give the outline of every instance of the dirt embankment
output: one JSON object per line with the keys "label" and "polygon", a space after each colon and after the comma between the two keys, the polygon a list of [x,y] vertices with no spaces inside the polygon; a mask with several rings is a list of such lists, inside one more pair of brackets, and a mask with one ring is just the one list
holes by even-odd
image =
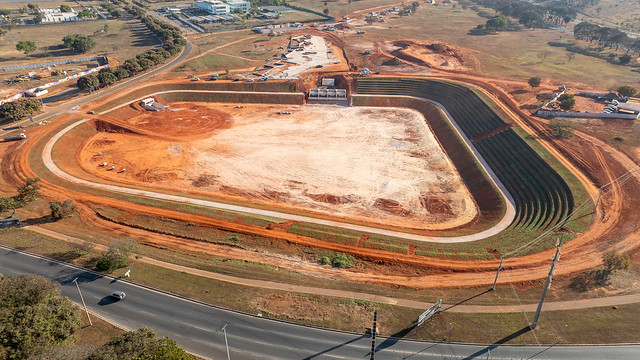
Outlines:
{"label": "dirt embankment", "polygon": [[[377,263],[402,263],[414,266],[436,269],[433,275],[419,276],[410,276],[376,272],[366,273],[336,271],[333,275],[350,279],[413,287],[432,287],[475,286],[492,283],[498,261],[453,261],[445,259],[419,257],[411,254],[406,255],[379,250],[360,248],[331,243],[274,230],[203,217],[197,221],[204,225],[242,233],[257,234],[282,241],[349,253]],[[612,248],[622,251],[635,251],[638,246],[640,215],[636,210],[639,206],[637,195],[640,191],[640,183],[634,178],[615,188],[602,197],[594,226],[564,246],[562,259],[557,275],[563,275],[592,268],[601,264],[601,253]],[[591,183],[598,185],[606,184],[635,165],[629,158],[599,140],[580,133],[573,139],[559,141],[549,137],[543,122],[530,116],[522,111],[514,100],[500,89],[482,79],[458,76],[452,79],[474,83],[506,104],[505,110],[514,114],[520,125],[538,137],[554,155],[569,160],[568,165],[587,185],[592,197],[597,198],[597,190]],[[173,217],[192,222],[193,216],[169,210],[144,206],[67,189],[60,184],[44,179],[43,184],[43,194],[55,199],[72,198],[82,202],[102,204],[155,216]],[[2,169],[14,169],[3,173],[4,178],[17,186],[28,176],[38,175],[30,168],[28,159],[32,146],[53,127],[46,126],[30,133],[30,141],[22,143],[3,154]],[[524,282],[545,276],[551,252],[547,251],[542,253],[508,260],[506,266],[508,276],[499,281]],[[156,246],[170,248],[174,246],[195,246],[193,241],[176,242],[169,237],[135,230],[135,237],[141,241],[152,239]],[[198,242],[198,247],[214,253],[229,251]],[[238,258],[253,259],[252,255],[248,253],[237,253]],[[310,267],[310,273],[321,273],[316,269]],[[288,263],[282,267],[288,266],[295,270],[295,266]],[[321,197],[326,193],[311,193]],[[89,216],[90,221],[98,221]],[[121,231],[129,231],[124,226]]]}
{"label": "dirt embankment", "polygon": [[[399,40],[383,44],[381,47],[392,55],[397,59],[400,59],[413,64],[443,70],[450,70],[465,71],[463,56],[457,48],[442,42],[418,42],[407,40]],[[385,66],[390,64],[383,63]]]}

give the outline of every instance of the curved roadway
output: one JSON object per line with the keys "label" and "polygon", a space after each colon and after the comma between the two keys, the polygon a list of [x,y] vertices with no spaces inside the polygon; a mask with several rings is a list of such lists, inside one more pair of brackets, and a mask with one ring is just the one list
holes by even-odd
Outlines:
{"label": "curved roadway", "polygon": [[[61,284],[62,293],[76,303],[81,303],[73,279],[77,278],[85,302],[90,312],[129,330],[145,327],[153,328],[161,336],[167,336],[175,340],[184,349],[205,358],[222,359],[226,357],[224,334],[221,330],[225,323],[231,359],[369,359],[371,339],[366,335],[329,330],[299,325],[226,310],[184,298],[46,258],[0,246],[0,272],[7,276],[34,273]],[[485,345],[427,342],[378,337],[374,355],[379,359],[413,359],[417,360],[436,359],[514,359],[637,359],[640,355],[640,345],[585,346],[555,345],[523,346],[500,345],[509,339],[529,330],[525,328],[493,344]],[[127,295],[123,301],[114,301],[107,295],[114,290],[124,291]]]}

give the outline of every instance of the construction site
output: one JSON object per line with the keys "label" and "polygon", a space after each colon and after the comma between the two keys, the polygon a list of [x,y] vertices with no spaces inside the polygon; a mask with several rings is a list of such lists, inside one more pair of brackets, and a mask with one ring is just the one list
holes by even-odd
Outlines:
{"label": "construction site", "polygon": [[[249,105],[238,108],[236,104],[173,103],[161,113],[142,111],[135,115],[129,106],[99,117],[95,122],[98,133],[87,140],[79,150],[80,165],[89,173],[115,181],[185,189],[231,200],[301,210],[330,217],[359,220],[366,223],[421,230],[445,229],[463,226],[475,219],[477,212],[474,202],[453,166],[438,144],[422,115],[416,111],[405,109],[309,105],[305,106]],[[126,169],[126,175],[110,170],[110,166],[98,166],[105,162]],[[118,133],[119,123],[126,132]]]}
{"label": "construction site", "polygon": [[[273,281],[286,271],[292,284],[342,291],[369,291],[378,296],[398,296],[410,301],[433,301],[450,295],[449,302],[489,305],[502,300],[511,305],[537,301],[541,284],[549,275],[550,259],[561,244],[562,260],[556,271],[551,299],[560,300],[638,293],[640,284],[630,281],[614,289],[587,283],[581,292],[575,280],[602,265],[603,254],[609,250],[630,254],[633,275],[638,273],[639,200],[640,181],[636,157],[586,132],[576,131],[571,138],[554,138],[546,120],[536,117],[526,108],[535,101],[535,94],[525,99],[525,84],[473,74],[477,52],[441,41],[405,39],[345,43],[344,37],[364,36],[351,28],[339,33],[305,29],[292,34],[286,52],[259,65],[209,82],[175,77],[170,73],[84,105],[81,113],[63,113],[54,122],[29,129],[27,139],[0,145],[3,171],[3,188],[10,188],[30,177],[41,178],[43,195],[52,199],[71,198],[79,204],[78,220],[62,220],[75,236],[89,231],[132,240],[146,249],[145,257],[160,250],[163,258],[223,259],[224,265],[194,265],[244,278]],[[290,298],[273,296],[239,310],[274,309],[274,317],[298,320],[288,307],[298,303]],[[345,268],[330,265],[338,254],[348,255],[354,264]],[[499,290],[475,300],[480,287]],[[246,270],[247,263],[267,266],[269,270]],[[389,336],[401,326],[394,324],[385,329]],[[308,324],[324,326],[316,317]],[[630,125],[615,124],[626,131]],[[63,225],[50,225],[59,232]]]}

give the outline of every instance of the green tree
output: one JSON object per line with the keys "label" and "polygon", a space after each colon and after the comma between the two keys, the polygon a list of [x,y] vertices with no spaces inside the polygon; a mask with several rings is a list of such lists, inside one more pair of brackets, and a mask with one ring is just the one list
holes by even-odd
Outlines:
{"label": "green tree", "polygon": [[338,253],[331,261],[331,263],[333,267],[344,268],[349,268],[353,267],[355,260],[353,256],[343,253]]}
{"label": "green tree", "polygon": [[138,63],[143,71],[150,69],[154,64],[152,61],[147,58],[142,58],[138,60]]}
{"label": "green tree", "polygon": [[78,35],[79,34],[71,34],[64,36],[62,39],[62,45],[63,47],[71,49],[73,44],[73,43]]}
{"label": "green tree", "polygon": [[39,5],[30,3],[28,4],[27,5],[28,9],[34,12],[35,13],[39,13],[40,11]]}
{"label": "green tree", "polygon": [[27,178],[25,184],[21,187],[17,187],[18,193],[16,196],[0,197],[0,213],[7,211],[13,211],[15,214],[15,210],[24,206],[30,202],[34,200],[39,196],[40,185],[37,183],[41,180],[38,178]]}
{"label": "green tree", "polygon": [[[21,204],[16,201],[14,197],[0,197],[0,213],[4,212],[5,211],[11,211],[13,212],[11,216],[9,217],[12,217],[15,212],[15,210],[21,207]],[[1,350],[0,353],[1,355]]]}
{"label": "green tree", "polygon": [[43,22],[44,18],[44,16],[40,13],[39,13],[32,19],[35,25],[36,24],[41,24]]}
{"label": "green tree", "polygon": [[536,27],[540,26],[543,22],[543,18],[541,14],[536,11],[532,10],[530,10],[522,13],[519,17],[519,23],[524,25],[530,28],[532,27]]}
{"label": "green tree", "polygon": [[130,77],[130,72],[125,69],[121,67],[119,67],[114,71],[114,75],[118,78],[116,79],[121,80]]}
{"label": "green tree", "polygon": [[61,203],[58,201],[54,201],[49,203],[51,212],[52,219],[56,220],[60,220],[66,217],[72,216],[77,210],[77,208],[72,199],[68,199]]}
{"label": "green tree", "polygon": [[0,9],[0,15],[7,16],[9,16],[11,14],[11,10],[7,9]]}
{"label": "green tree", "polygon": [[113,17],[115,18],[119,18],[122,17],[123,14],[121,10],[116,8],[112,8],[114,9],[109,10],[109,14]]}
{"label": "green tree", "polygon": [[103,30],[104,33],[107,33],[109,28],[109,25],[105,23],[102,30]]}
{"label": "green tree", "polygon": [[14,121],[19,120],[26,116],[34,114],[38,112],[42,109],[42,103],[38,99],[30,98],[25,98],[17,101],[11,102],[6,103],[0,106],[0,116]]}
{"label": "green tree", "polygon": [[93,75],[86,75],[77,80],[77,87],[81,90],[90,90],[95,88],[99,86],[101,84],[100,83],[97,77]]}
{"label": "green tree", "polygon": [[628,54],[623,55],[619,56],[618,61],[619,64],[621,65],[625,65],[629,63],[632,59]]}
{"label": "green tree", "polygon": [[329,9],[327,8],[326,7],[323,11],[324,14],[327,15],[329,14]]}
{"label": "green tree", "polygon": [[625,270],[630,268],[630,259],[629,255],[625,254],[621,255],[616,252],[618,251],[613,250],[609,250],[603,254],[602,258],[605,270],[611,273],[620,270]]}
{"label": "green tree", "polygon": [[120,336],[114,338],[95,353],[89,357],[89,360],[133,359],[155,359],[178,360],[196,360],[196,358],[177,346],[174,341],[166,337],[159,339],[155,338],[155,332],[150,329],[142,328],[137,331],[133,331],[127,332]]}
{"label": "green tree", "polygon": [[39,275],[20,275],[15,277],[9,277],[0,280],[0,353],[4,350],[6,359],[25,359],[41,353],[47,348],[57,345],[67,345],[74,341],[73,333],[81,326],[80,316],[77,309],[69,299],[62,296],[57,284],[49,281]]}
{"label": "green tree", "polygon": [[60,7],[60,11],[63,12],[68,12],[66,13],[72,12],[72,10],[71,6],[64,4],[63,3]]}
{"label": "green tree", "polygon": [[36,44],[35,42],[31,41],[20,41],[16,46],[16,50],[21,51],[25,54],[29,54],[37,49]]}
{"label": "green tree", "polygon": [[528,81],[528,83],[532,89],[540,86],[541,84],[541,78],[539,77],[531,77]]}
{"label": "green tree", "polygon": [[626,97],[630,97],[634,96],[637,92],[637,90],[633,87],[629,85],[623,85],[625,86],[620,86],[617,90],[617,91],[621,96]]}
{"label": "green tree", "polygon": [[34,177],[32,178],[30,177],[26,179],[24,186],[18,188],[18,195],[15,196],[16,201],[25,205],[35,200],[39,196],[40,186],[38,183],[40,182],[40,178]]}
{"label": "green tree", "polygon": [[489,19],[485,24],[485,28],[489,30],[503,30],[507,29],[508,25],[508,21],[506,17],[502,15],[497,15]]}
{"label": "green tree", "polygon": [[90,50],[94,47],[95,47],[95,43],[89,36],[82,34],[78,35],[77,34],[71,46],[71,49],[77,53],[84,53]]}
{"label": "green tree", "polygon": [[559,104],[560,108],[566,111],[570,110],[574,107],[575,103],[575,100],[574,95],[565,93],[560,96],[557,100]]}
{"label": "green tree", "polygon": [[101,255],[96,264],[96,270],[100,271],[111,272],[114,270],[125,267],[129,264],[130,257],[134,249],[134,243],[129,241],[113,245],[105,252]]}
{"label": "green tree", "polygon": [[133,58],[125,61],[121,68],[123,68],[129,72],[130,74],[134,74],[140,71],[142,71],[142,68],[138,62],[137,59]]}
{"label": "green tree", "polygon": [[101,85],[104,86],[108,86],[118,81],[118,77],[112,72],[102,72],[98,74],[98,79]]}
{"label": "green tree", "polygon": [[92,11],[88,9],[85,9],[77,13],[77,16],[80,18],[94,18],[98,16]]}

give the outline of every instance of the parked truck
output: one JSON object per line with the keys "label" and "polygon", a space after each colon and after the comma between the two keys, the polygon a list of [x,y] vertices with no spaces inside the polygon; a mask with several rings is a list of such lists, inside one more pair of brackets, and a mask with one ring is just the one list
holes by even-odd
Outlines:
{"label": "parked truck", "polygon": [[4,142],[15,141],[26,139],[26,134],[24,133],[19,133],[21,134],[7,137],[4,138]]}

